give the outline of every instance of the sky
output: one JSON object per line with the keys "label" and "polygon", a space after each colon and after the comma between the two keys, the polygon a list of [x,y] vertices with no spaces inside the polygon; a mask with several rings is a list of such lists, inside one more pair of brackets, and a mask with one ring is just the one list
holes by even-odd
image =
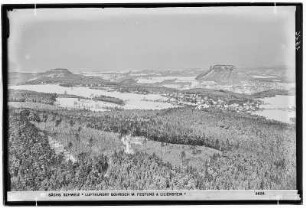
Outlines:
{"label": "sky", "polygon": [[185,8],[117,8],[49,9],[29,9],[15,10],[9,13],[10,27],[10,36],[8,41],[9,53],[9,69],[13,71],[32,72],[40,72],[55,68],[66,68],[72,71],[118,71],[141,70],[163,70],[197,68],[206,68],[214,64],[231,64],[237,67],[253,67],[286,65],[290,67],[295,67],[295,7],[272,7],[213,7]]}

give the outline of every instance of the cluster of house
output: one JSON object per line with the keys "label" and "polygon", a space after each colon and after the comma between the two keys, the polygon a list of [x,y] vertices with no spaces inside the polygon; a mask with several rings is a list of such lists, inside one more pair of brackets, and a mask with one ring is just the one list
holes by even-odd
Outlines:
{"label": "cluster of house", "polygon": [[258,110],[261,104],[262,104],[260,100],[248,100],[244,101],[231,99],[227,100],[223,100],[220,98],[216,98],[214,99],[207,96],[202,96],[198,94],[189,94],[179,93],[177,94],[172,94],[168,95],[168,102],[177,104],[182,105],[194,106],[197,109],[201,110],[211,108],[215,108],[223,110],[233,111],[240,112],[254,111]]}

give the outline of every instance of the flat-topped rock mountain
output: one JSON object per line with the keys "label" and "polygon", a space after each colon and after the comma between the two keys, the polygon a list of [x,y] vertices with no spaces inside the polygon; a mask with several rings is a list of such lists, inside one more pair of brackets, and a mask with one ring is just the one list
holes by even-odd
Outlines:
{"label": "flat-topped rock mountain", "polygon": [[233,71],[237,68],[233,65],[212,65],[209,70],[204,72],[200,74],[196,77],[196,80],[201,81],[213,81],[219,83],[226,83],[232,81],[232,75]]}
{"label": "flat-topped rock mountain", "polygon": [[54,77],[52,78],[59,77],[63,77],[76,75],[74,74],[67,69],[57,68],[55,69],[51,69],[45,72],[39,74],[39,76]]}
{"label": "flat-topped rock mountain", "polygon": [[51,69],[47,71],[40,73],[31,74],[29,75],[25,73],[18,73],[18,75],[19,76],[15,75],[11,77],[15,79],[11,79],[11,84],[60,84],[68,86],[81,85],[79,84],[86,86],[98,86],[105,82],[104,78],[91,76],[86,76],[79,74],[75,74],[68,70],[68,69],[61,68],[57,68],[55,69]]}

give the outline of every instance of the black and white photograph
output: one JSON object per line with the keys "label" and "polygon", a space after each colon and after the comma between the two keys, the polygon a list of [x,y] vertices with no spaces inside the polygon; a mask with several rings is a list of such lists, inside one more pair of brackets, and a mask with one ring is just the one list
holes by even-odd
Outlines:
{"label": "black and white photograph", "polygon": [[301,4],[264,4],[258,5],[204,4],[126,4],[118,6],[105,4],[92,5],[36,5],[2,6],[2,37],[7,46],[3,48],[3,88],[6,93],[4,100],[4,131],[3,146],[5,150],[4,167],[6,194],[5,198],[8,202],[53,201],[144,201],[234,200],[277,201],[301,202],[301,174],[301,116],[299,109],[301,94],[297,86],[302,87],[301,73],[302,33],[300,22]]}

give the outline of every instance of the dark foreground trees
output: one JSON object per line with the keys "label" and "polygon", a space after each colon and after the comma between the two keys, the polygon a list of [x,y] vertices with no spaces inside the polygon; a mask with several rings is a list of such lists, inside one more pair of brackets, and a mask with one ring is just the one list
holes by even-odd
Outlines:
{"label": "dark foreground trees", "polygon": [[[295,142],[292,127],[282,124],[245,118],[234,115],[227,116],[223,114],[200,114],[192,115],[190,111],[170,111],[165,114],[152,113],[150,118],[149,113],[136,115],[131,112],[107,113],[97,116],[78,116],[79,120],[74,119],[74,117],[50,112],[38,112],[34,110],[11,110],[9,121],[9,169],[11,190],[77,190],[130,189],[138,190],[149,189],[205,189],[209,190],[232,189],[295,189],[296,182],[295,171]],[[115,152],[107,156],[103,155],[92,157],[82,153],[78,157],[78,162],[74,163],[65,161],[62,155],[57,155],[49,145],[47,135],[35,127],[31,122],[55,122],[59,119],[68,126],[73,119],[75,128],[85,124],[97,129],[116,132],[132,131],[136,135],[141,131],[148,138],[163,142],[190,142],[195,138],[199,141],[203,139],[208,142],[212,141],[215,148],[221,148],[222,154],[214,156],[197,168],[188,167],[184,161],[184,154],[181,154],[182,163],[181,167],[174,167],[169,163],[165,163],[157,156],[139,152],[133,155],[128,155],[121,151]],[[231,124],[229,128],[222,128]],[[134,128],[139,126],[143,129]]]}

